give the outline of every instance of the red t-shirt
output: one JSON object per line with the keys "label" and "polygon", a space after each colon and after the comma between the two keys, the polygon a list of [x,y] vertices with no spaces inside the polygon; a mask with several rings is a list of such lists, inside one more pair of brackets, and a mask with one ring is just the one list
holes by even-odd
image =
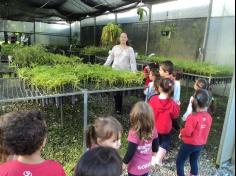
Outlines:
{"label": "red t-shirt", "polygon": [[207,142],[208,137],[212,124],[212,118],[208,112],[198,112],[198,113],[189,115],[184,128],[181,131],[182,139],[184,143],[192,145],[205,145]]}
{"label": "red t-shirt", "polygon": [[50,160],[47,160],[40,164],[25,164],[15,160],[16,161],[11,161],[4,164],[0,165],[0,176],[66,176],[66,175],[63,168],[58,162]]}
{"label": "red t-shirt", "polygon": [[152,107],[154,114],[155,120],[155,124],[158,134],[168,134],[171,132],[172,128],[172,120],[177,118],[179,116],[180,110],[180,106],[176,104],[176,103],[174,100],[170,99],[160,99],[158,95],[155,95],[157,96],[153,96],[149,101],[149,105]]}

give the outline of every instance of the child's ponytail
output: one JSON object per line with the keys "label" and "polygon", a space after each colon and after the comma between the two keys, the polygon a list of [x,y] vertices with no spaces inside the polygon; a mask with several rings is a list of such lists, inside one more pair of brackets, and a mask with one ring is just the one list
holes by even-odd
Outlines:
{"label": "child's ponytail", "polygon": [[174,83],[171,79],[167,78],[162,78],[160,81],[160,88],[161,88],[163,92],[168,94],[169,98],[172,98],[174,94]]}
{"label": "child's ponytail", "polygon": [[194,97],[194,99],[192,103],[192,108],[194,113],[196,113],[198,108],[202,108],[200,109],[207,107],[209,102],[209,96],[208,91],[203,89],[200,89],[196,91]]}
{"label": "child's ponytail", "polygon": [[86,146],[87,148],[91,148],[93,145],[97,143],[97,139],[96,132],[94,125],[90,125],[87,127],[86,134]]}

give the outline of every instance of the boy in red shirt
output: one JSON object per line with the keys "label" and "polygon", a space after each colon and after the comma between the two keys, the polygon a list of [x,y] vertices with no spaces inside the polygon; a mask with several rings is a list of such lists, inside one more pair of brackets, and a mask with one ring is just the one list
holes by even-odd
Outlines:
{"label": "boy in red shirt", "polygon": [[189,157],[190,157],[190,161],[191,169],[190,176],[198,175],[198,160],[201,152],[204,146],[207,142],[208,137],[212,124],[212,119],[211,115],[207,112],[206,107],[208,106],[209,96],[207,91],[202,89],[200,89],[196,91],[193,102],[193,113],[188,116],[185,126],[180,132],[179,138],[183,141],[183,143],[180,149],[177,159],[176,163],[177,167],[177,175],[180,176],[185,176],[184,171],[184,164]]}
{"label": "boy in red shirt", "polygon": [[4,145],[10,153],[18,155],[18,159],[14,161],[10,161],[4,164],[0,165],[0,175],[3,176],[65,176],[65,173],[62,167],[58,162],[50,160],[44,160],[41,156],[41,151],[45,145],[47,133],[47,129],[45,121],[41,115],[41,113],[35,112],[14,112],[2,116],[1,127]]}
{"label": "boy in red shirt", "polygon": [[180,106],[171,98],[173,94],[174,86],[174,82],[168,78],[164,78],[160,80],[159,90],[160,94],[161,95],[156,95],[152,97],[149,101],[149,104],[152,108],[154,113],[155,125],[158,133],[160,146],[156,157],[153,158],[152,164],[155,165],[155,164],[162,165],[162,161],[164,158],[169,148],[171,141],[171,139],[172,121],[178,117],[180,112]]}

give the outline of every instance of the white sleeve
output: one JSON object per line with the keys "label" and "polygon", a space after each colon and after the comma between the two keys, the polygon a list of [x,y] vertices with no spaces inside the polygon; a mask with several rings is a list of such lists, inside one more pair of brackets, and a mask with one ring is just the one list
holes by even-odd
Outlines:
{"label": "white sleeve", "polygon": [[183,121],[186,121],[188,117],[192,112],[192,105],[193,97],[191,97],[189,103],[187,110],[185,113],[182,118]]}
{"label": "white sleeve", "polygon": [[129,47],[131,48],[130,51],[130,61],[131,71],[137,71],[137,66],[136,62],[135,55],[133,48]]}
{"label": "white sleeve", "polygon": [[115,56],[114,51],[115,53],[115,48],[114,46],[111,52],[110,52],[108,57],[104,65],[106,66],[110,66],[114,60]]}
{"label": "white sleeve", "polygon": [[181,89],[180,83],[175,83],[174,88],[174,97],[173,98],[175,102],[179,102],[180,101],[180,97]]}

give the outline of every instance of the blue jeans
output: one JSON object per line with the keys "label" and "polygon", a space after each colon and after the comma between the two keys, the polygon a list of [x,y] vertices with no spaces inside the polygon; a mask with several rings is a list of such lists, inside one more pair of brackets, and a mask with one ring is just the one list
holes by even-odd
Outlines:
{"label": "blue jeans", "polygon": [[198,146],[186,144],[182,144],[179,152],[177,158],[176,162],[177,170],[177,175],[180,176],[185,176],[184,171],[184,165],[188,158],[190,159],[191,170],[191,174],[194,175],[198,175],[198,160],[200,156],[202,150],[204,146]]}
{"label": "blue jeans", "polygon": [[167,134],[158,134],[159,142],[160,147],[161,147],[166,150],[168,151],[170,147],[171,141],[171,133]]}
{"label": "blue jeans", "polygon": [[128,173],[128,176],[148,176],[148,173],[141,175],[135,175]]}

